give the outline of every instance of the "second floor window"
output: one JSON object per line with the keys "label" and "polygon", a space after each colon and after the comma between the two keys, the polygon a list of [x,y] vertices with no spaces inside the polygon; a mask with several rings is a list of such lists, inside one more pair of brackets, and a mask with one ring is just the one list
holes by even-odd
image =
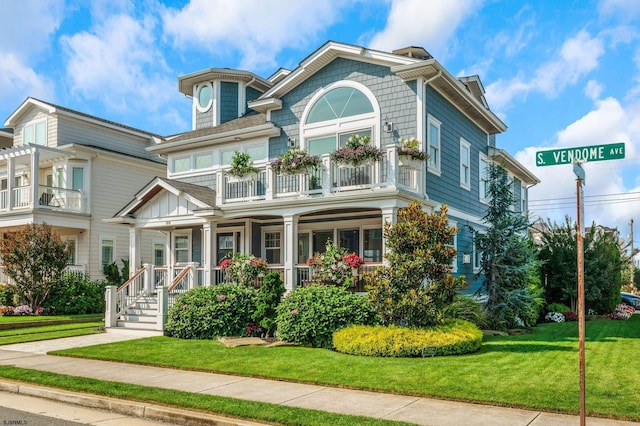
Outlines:
{"label": "second floor window", "polygon": [[471,163],[471,149],[469,143],[462,138],[460,141],[460,186],[468,190],[470,189]]}
{"label": "second floor window", "polygon": [[428,151],[429,155],[428,164],[428,170],[433,173],[440,175],[441,155],[441,136],[440,129],[441,123],[431,116],[428,116],[427,123],[427,129]]}
{"label": "second floor window", "polygon": [[27,125],[23,129],[23,144],[29,144],[46,145],[46,122],[44,121],[39,122]]}
{"label": "second floor window", "polygon": [[481,154],[479,162],[479,197],[482,202],[487,202],[489,195],[489,162],[487,158]]}

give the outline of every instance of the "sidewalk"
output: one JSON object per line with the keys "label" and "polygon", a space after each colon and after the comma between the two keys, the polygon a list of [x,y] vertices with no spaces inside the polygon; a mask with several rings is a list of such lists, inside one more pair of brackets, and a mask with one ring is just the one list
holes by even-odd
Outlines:
{"label": "sidewalk", "polygon": [[[90,378],[213,395],[299,407],[343,414],[351,414],[435,426],[481,425],[510,426],[572,426],[580,424],[578,416],[563,415],[530,410],[515,409],[432,399],[352,390],[210,373],[177,370],[104,361],[86,360],[45,355],[48,351],[146,337],[149,333],[117,331],[100,334],[37,342],[0,346],[0,364]],[[630,426],[636,423],[595,418],[586,418],[588,426]],[[0,390],[7,390],[0,378]],[[138,407],[141,403],[128,403]]]}

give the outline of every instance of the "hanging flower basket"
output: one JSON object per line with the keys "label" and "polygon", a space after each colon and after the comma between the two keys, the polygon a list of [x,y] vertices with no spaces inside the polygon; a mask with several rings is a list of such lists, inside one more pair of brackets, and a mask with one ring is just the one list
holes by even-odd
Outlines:
{"label": "hanging flower basket", "polygon": [[403,138],[398,139],[400,144],[397,150],[400,165],[417,169],[422,167],[424,161],[429,158],[429,154],[426,152],[421,150],[420,143],[416,138],[413,137],[409,139]]}
{"label": "hanging flower basket", "polygon": [[271,163],[273,170],[278,174],[288,175],[309,174],[313,172],[313,170],[320,168],[322,164],[322,161],[319,156],[312,156],[308,154],[306,150],[302,150],[298,147],[294,147],[294,148],[286,152]]}
{"label": "hanging flower basket", "polygon": [[233,155],[231,163],[231,168],[227,172],[227,176],[228,182],[234,182],[252,180],[257,179],[258,168],[254,167],[249,154],[247,153],[242,153],[236,150]]}
{"label": "hanging flower basket", "polygon": [[248,173],[241,175],[239,175],[227,174],[227,182],[229,183],[233,183],[244,182],[253,181],[257,180],[257,173],[253,172],[249,173]]}
{"label": "hanging flower basket", "polygon": [[345,147],[337,149],[336,151],[332,152],[330,158],[334,162],[340,167],[359,167],[373,164],[374,163],[382,158],[382,151],[376,147],[370,144],[371,140],[370,136],[361,136],[354,134],[346,141]]}

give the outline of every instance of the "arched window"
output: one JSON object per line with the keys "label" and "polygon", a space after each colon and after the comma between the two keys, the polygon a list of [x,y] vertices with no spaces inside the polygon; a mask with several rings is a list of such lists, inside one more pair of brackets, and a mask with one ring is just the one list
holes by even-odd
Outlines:
{"label": "arched window", "polygon": [[303,146],[313,155],[320,155],[332,152],[339,147],[344,145],[351,134],[370,136],[373,143],[377,144],[375,135],[377,126],[379,122],[379,109],[375,98],[366,87],[354,82],[341,82],[321,90],[312,98],[304,112],[301,123],[301,133],[304,142]]}

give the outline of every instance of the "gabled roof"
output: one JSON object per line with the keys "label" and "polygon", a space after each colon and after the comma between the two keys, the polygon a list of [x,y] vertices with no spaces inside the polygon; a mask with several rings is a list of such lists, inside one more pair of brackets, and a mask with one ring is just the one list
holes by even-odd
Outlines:
{"label": "gabled roof", "polygon": [[35,107],[43,109],[49,114],[55,114],[70,117],[120,131],[143,138],[152,138],[157,140],[161,140],[162,136],[149,132],[111,121],[47,102],[34,98],[28,97],[7,119],[3,125],[15,128],[22,116]]}
{"label": "gabled roof", "polygon": [[164,190],[185,198],[190,202],[196,205],[199,210],[209,210],[216,209],[216,192],[210,188],[166,178],[156,177],[135,194],[135,198],[130,202],[113,217],[109,222],[124,222],[127,218],[131,218],[135,217],[136,212],[152,199],[155,195]]}
{"label": "gabled roof", "polygon": [[504,150],[490,147],[489,150],[489,156],[493,161],[502,166],[511,173],[528,186],[532,186],[542,182],[524,166]]}
{"label": "gabled roof", "polygon": [[274,137],[280,135],[281,129],[271,122],[266,120],[266,114],[253,113],[224,123],[214,127],[209,127],[183,133],[171,138],[160,144],[147,148],[149,151],[163,153],[184,149],[184,145],[188,145],[190,149],[205,145],[209,145],[213,143],[222,143],[232,141],[236,141],[259,137]]}

